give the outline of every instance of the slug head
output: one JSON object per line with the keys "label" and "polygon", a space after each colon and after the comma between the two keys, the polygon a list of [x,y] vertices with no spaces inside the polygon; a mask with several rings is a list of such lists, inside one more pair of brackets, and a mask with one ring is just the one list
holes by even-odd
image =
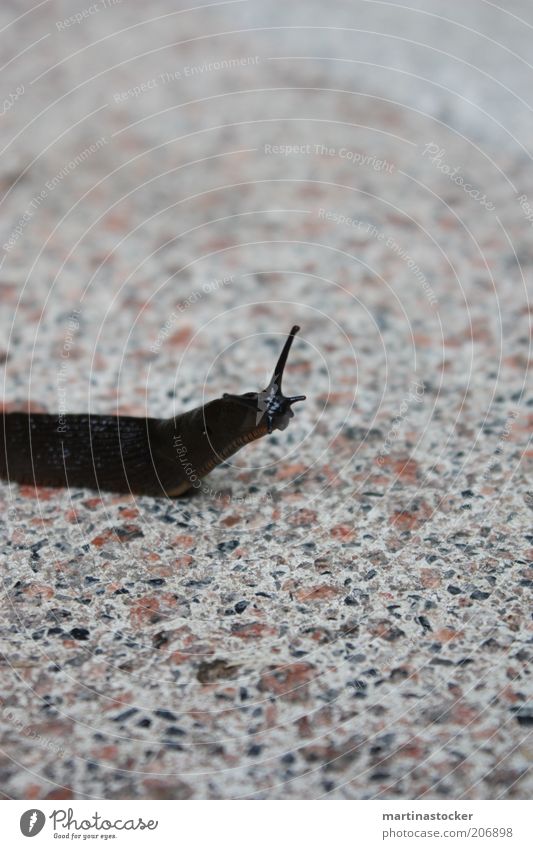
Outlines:
{"label": "slug head", "polygon": [[296,334],[301,329],[295,325],[291,330],[279,358],[268,386],[260,392],[248,392],[241,395],[224,394],[223,399],[233,401],[244,407],[255,415],[255,427],[265,424],[269,434],[276,429],[285,430],[294,414],[291,408],[294,402],[305,400],[306,396],[302,395],[287,397],[282,394],[282,379],[289,352]]}

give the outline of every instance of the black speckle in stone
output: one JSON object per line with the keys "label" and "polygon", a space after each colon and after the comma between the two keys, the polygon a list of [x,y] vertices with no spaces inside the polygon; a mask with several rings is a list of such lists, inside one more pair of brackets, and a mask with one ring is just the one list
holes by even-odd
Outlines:
{"label": "black speckle in stone", "polygon": [[80,641],[84,641],[89,639],[89,630],[85,628],[81,628],[75,627],[70,632],[71,636],[75,639]]}
{"label": "black speckle in stone", "polygon": [[213,578],[207,578],[200,580],[195,580],[193,579],[185,582],[184,586],[189,587],[196,588],[200,588],[208,586],[213,582]]}
{"label": "black speckle in stone", "polygon": [[377,574],[377,570],[373,569],[372,569],[368,571],[364,577],[365,580],[371,580]]}
{"label": "black speckle in stone", "polygon": [[422,627],[425,631],[432,631],[432,629],[429,621],[426,616],[421,615],[420,616],[415,618],[415,621],[419,621],[418,622]]}
{"label": "black speckle in stone", "polygon": [[353,596],[349,595],[344,598],[344,603],[349,606],[354,606],[358,605],[358,602]]}
{"label": "black speckle in stone", "polygon": [[247,754],[251,757],[256,757],[260,755],[263,748],[262,746],[257,744],[254,744],[249,747]]}
{"label": "black speckle in stone", "polygon": [[525,726],[529,726],[533,725],[533,706],[529,707],[524,707],[515,709],[515,717],[519,724]]}
{"label": "black speckle in stone", "polygon": [[393,626],[385,633],[384,637],[386,641],[392,642],[404,636],[405,636],[405,632],[401,629],[400,629],[395,626]]}
{"label": "black speckle in stone", "polygon": [[168,637],[166,632],[162,631],[157,633],[153,637],[153,644],[154,648],[158,649],[163,646],[168,644]]}
{"label": "black speckle in stone", "polygon": [[144,537],[143,531],[139,528],[135,526],[125,526],[123,527],[119,526],[112,529],[117,537],[121,542],[128,541]]}
{"label": "black speckle in stone", "polygon": [[474,496],[473,490],[467,489],[461,492],[462,497],[469,498],[473,498]]}
{"label": "black speckle in stone", "polygon": [[292,765],[295,761],[295,755],[290,752],[285,754],[281,757],[281,762],[286,765]]}
{"label": "black speckle in stone", "polygon": [[163,515],[158,517],[161,521],[163,521],[167,523],[175,523],[176,519],[170,514],[167,513]]}
{"label": "black speckle in stone", "polygon": [[176,719],[176,715],[170,711],[165,709],[159,709],[154,711],[154,715],[161,719],[169,721],[173,721]]}
{"label": "black speckle in stone", "polygon": [[217,546],[218,550],[222,552],[230,552],[234,550],[238,547],[239,543],[238,538],[233,540],[229,540],[225,542],[219,543]]}
{"label": "black speckle in stone", "polygon": [[153,586],[161,586],[165,584],[166,583],[165,579],[161,578],[151,578],[153,579],[149,579],[145,582]]}
{"label": "black speckle in stone", "polygon": [[120,588],[116,590],[115,590],[113,594],[114,595],[125,594],[129,594],[130,591],[128,589],[124,588]]}
{"label": "black speckle in stone", "polygon": [[490,593],[479,590],[475,590],[470,596],[471,599],[478,600],[483,600],[487,599],[490,595]]}
{"label": "black speckle in stone", "polygon": [[529,661],[529,655],[527,651],[523,649],[520,649],[513,657],[521,661]]}
{"label": "black speckle in stone", "polygon": [[130,708],[114,717],[113,720],[115,722],[121,722],[126,720],[138,713],[138,708]]}
{"label": "black speckle in stone", "polygon": [[403,680],[409,677],[409,673],[408,670],[402,667],[399,667],[392,670],[391,671],[389,676],[390,680],[394,682]]}
{"label": "black speckle in stone", "polygon": [[49,636],[56,636],[64,633],[62,628],[60,627],[52,627],[48,629],[47,634]]}
{"label": "black speckle in stone", "polygon": [[533,581],[529,579],[523,579],[519,581],[520,586],[528,587],[529,588],[533,587]]}
{"label": "black speckle in stone", "polygon": [[462,590],[458,587],[454,585],[448,585],[447,590],[450,594],[455,595],[460,594]]}
{"label": "black speckle in stone", "polygon": [[234,608],[236,613],[240,614],[241,613],[247,608],[248,604],[248,602],[244,600],[242,600],[235,604]]}
{"label": "black speckle in stone", "polygon": [[357,690],[358,690],[362,691],[367,689],[368,685],[364,680],[357,679],[350,682],[351,686],[352,686]]}
{"label": "black speckle in stone", "polygon": [[84,583],[90,584],[94,583],[99,582],[100,579],[95,577],[89,576],[85,576],[84,581],[86,582]]}
{"label": "black speckle in stone", "polygon": [[152,723],[150,719],[146,717],[140,720],[137,724],[137,726],[142,728],[146,728],[150,727]]}
{"label": "black speckle in stone", "polygon": [[185,736],[186,732],[182,729],[176,726],[170,726],[165,730],[165,734],[168,735],[177,737],[178,736]]}

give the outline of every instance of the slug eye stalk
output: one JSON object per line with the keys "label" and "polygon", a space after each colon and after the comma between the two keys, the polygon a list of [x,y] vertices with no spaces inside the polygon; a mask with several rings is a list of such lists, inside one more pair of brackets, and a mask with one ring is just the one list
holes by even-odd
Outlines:
{"label": "slug eye stalk", "polygon": [[296,402],[306,400],[306,395],[284,396],[282,390],[282,380],[289,353],[296,335],[301,328],[295,324],[291,330],[286,340],[277,362],[271,379],[267,387],[259,393],[250,392],[239,395],[224,394],[222,398],[234,401],[256,412],[256,426],[266,422],[268,433],[272,433],[273,429],[285,430],[294,414],[290,406]]}

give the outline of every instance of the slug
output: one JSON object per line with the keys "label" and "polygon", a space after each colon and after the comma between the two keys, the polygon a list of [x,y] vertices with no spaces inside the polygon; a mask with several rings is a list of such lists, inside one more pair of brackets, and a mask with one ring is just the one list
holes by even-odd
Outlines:
{"label": "slug", "polygon": [[283,373],[298,326],[293,326],[285,343],[268,386],[261,392],[249,392],[239,395],[226,394],[201,406],[172,418],[163,419],[122,416],[79,414],[61,415],[14,412],[2,413],[0,440],[0,477],[23,484],[52,487],[74,487],[157,496],[179,496],[199,486],[198,481],[245,445],[277,429],[284,430],[294,414],[291,407],[294,402],[305,400],[305,396],[284,397],[281,388]]}

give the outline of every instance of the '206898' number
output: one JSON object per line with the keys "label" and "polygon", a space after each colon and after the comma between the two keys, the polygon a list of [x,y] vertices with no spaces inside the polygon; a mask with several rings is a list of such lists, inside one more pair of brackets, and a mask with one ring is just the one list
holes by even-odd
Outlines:
{"label": "'206898' number", "polygon": [[485,837],[489,838],[492,837],[512,837],[513,833],[512,828],[499,827],[475,828],[475,827],[470,830],[470,836],[482,838]]}

